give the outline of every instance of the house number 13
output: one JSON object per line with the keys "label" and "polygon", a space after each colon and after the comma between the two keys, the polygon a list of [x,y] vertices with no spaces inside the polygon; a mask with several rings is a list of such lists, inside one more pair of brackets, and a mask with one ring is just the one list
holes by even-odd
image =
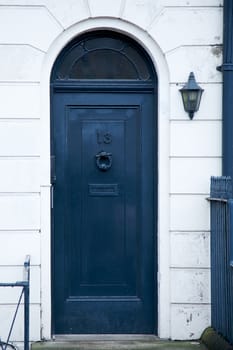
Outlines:
{"label": "house number 13", "polygon": [[112,141],[112,135],[108,132],[105,133],[98,130],[96,132],[97,139],[97,143],[100,144],[104,143],[105,144],[110,144]]}

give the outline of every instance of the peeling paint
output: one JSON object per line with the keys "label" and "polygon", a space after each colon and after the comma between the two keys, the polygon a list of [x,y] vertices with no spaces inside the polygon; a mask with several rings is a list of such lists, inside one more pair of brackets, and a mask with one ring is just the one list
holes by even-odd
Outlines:
{"label": "peeling paint", "polygon": [[222,46],[215,46],[211,48],[211,51],[214,56],[219,57],[222,55]]}
{"label": "peeling paint", "polygon": [[193,316],[191,312],[189,316],[186,320],[187,325],[188,325],[192,322],[193,318]]}

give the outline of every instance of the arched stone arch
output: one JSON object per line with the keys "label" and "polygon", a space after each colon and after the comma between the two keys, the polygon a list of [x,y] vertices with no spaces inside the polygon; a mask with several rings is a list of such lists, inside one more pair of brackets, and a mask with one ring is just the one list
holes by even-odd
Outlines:
{"label": "arched stone arch", "polygon": [[44,141],[41,150],[41,162],[43,170],[41,174],[41,200],[47,210],[43,209],[41,219],[42,240],[41,243],[43,247],[41,260],[42,264],[42,269],[41,280],[43,293],[42,296],[42,312],[43,338],[50,338],[51,334],[51,309],[50,268],[51,235],[49,210],[51,198],[50,197],[50,86],[50,77],[53,65],[57,57],[61,51],[71,40],[80,35],[89,31],[106,29],[121,33],[130,37],[140,44],[146,51],[149,55],[154,65],[158,79],[158,276],[159,283],[158,298],[158,307],[159,311],[158,320],[158,333],[160,337],[170,337],[169,323],[170,313],[169,302],[170,304],[169,287],[169,199],[169,132],[169,71],[163,54],[156,42],[149,36],[147,32],[132,24],[123,21],[119,19],[109,18],[92,18],[76,24],[66,30],[56,38],[46,54],[43,64],[41,79],[41,135]]}

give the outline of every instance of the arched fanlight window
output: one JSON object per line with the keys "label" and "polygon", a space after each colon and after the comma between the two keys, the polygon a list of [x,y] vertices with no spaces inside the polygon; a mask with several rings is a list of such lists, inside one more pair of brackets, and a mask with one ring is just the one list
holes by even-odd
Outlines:
{"label": "arched fanlight window", "polygon": [[73,41],[59,56],[59,58],[55,64],[52,76],[52,81],[57,80],[61,81],[91,79],[109,79],[147,81],[152,81],[154,77],[154,74],[151,67],[151,63],[145,52],[133,41],[121,35],[117,35],[112,32],[104,32],[90,33],[82,37],[78,40]]}

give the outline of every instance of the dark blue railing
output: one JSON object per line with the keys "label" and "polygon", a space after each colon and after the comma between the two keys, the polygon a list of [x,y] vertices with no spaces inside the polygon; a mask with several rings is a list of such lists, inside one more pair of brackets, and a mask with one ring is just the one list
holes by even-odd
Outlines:
{"label": "dark blue railing", "polygon": [[226,338],[229,342],[233,343],[233,209],[232,182],[230,177],[211,177],[211,191],[210,195],[211,211],[211,298],[212,302],[211,309],[211,317],[212,327],[219,333]]}
{"label": "dark blue railing", "polygon": [[6,341],[4,341],[0,340],[0,348],[1,350],[5,350],[9,347],[15,349],[14,345],[10,343],[10,339],[11,335],[19,308],[21,302],[24,295],[24,350],[29,350],[29,298],[30,276],[30,256],[28,255],[25,260],[24,265],[24,279],[23,281],[19,281],[12,283],[0,283],[0,287],[21,287],[22,289],[13,317],[9,332]]}

